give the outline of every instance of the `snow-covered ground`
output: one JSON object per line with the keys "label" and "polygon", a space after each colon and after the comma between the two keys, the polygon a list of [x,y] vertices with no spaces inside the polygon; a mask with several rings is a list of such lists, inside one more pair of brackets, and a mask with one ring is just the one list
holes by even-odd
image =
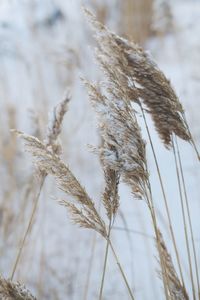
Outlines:
{"label": "snow-covered ground", "polygon": [[[69,88],[72,98],[64,123],[62,139],[65,160],[98,205],[103,185],[103,178],[98,158],[88,150],[87,144],[97,145],[99,141],[95,116],[80,78],[85,77],[92,80],[98,80],[102,77],[92,55],[92,47],[94,43],[91,32],[81,10],[81,1],[66,0],[20,1],[0,1],[0,132],[4,145],[12,138],[7,123],[6,107],[14,107],[16,111],[16,125],[18,129],[30,133],[34,132],[29,110],[34,110],[39,116],[41,127],[45,130],[49,110],[61,99],[65,90]],[[49,177],[43,191],[35,222],[15,278],[25,283],[40,299],[83,299],[94,238],[96,238],[96,244],[87,300],[98,299],[105,247],[105,243],[100,236],[71,224],[64,208],[58,205],[53,198],[60,195],[55,188],[54,181]],[[155,60],[171,81],[186,110],[186,114],[194,136],[198,145],[200,136],[199,124],[200,64],[200,1],[170,1],[173,19],[173,31],[150,39],[144,47],[151,52]],[[121,203],[120,211],[112,235],[113,242],[135,294],[136,299],[164,299],[162,285],[156,272],[158,267],[150,217],[145,203],[134,199],[126,186],[122,184],[120,188]],[[189,271],[187,261],[182,218],[176,178],[173,155],[162,146],[149,120],[168,197],[170,210],[183,263],[186,281],[189,281]],[[196,243],[198,251],[200,247],[199,242],[198,218],[200,209],[199,197],[199,171],[197,159],[191,146],[180,141],[180,145],[186,176]],[[13,264],[20,235],[25,228],[18,230],[13,228],[7,241],[0,236],[0,254],[0,273],[9,277]],[[155,166],[150,147],[147,145],[147,155],[153,189],[153,193],[161,227],[170,250],[173,249],[166,223],[166,216]],[[112,255],[110,254],[105,283],[104,299],[128,299],[128,295]],[[28,155],[21,152],[23,145],[19,144],[15,161],[15,180],[17,194],[12,195],[13,203],[12,207],[19,214],[17,203],[24,192],[22,188],[30,175],[30,159]],[[101,1],[107,5],[108,13],[107,23],[118,32],[116,19],[118,15],[116,1]],[[0,168],[2,184],[0,188],[0,204],[12,185],[8,180],[9,176],[3,164]],[[144,126],[141,119],[144,136],[148,141]],[[31,202],[26,213],[30,213]],[[90,6],[92,1],[83,2]],[[123,230],[128,227],[130,231]]]}

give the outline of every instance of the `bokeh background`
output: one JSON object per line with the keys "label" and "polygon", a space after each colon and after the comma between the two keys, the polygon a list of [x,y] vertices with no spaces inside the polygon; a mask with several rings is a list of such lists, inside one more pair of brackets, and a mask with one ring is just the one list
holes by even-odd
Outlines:
{"label": "bokeh background", "polygon": [[[88,145],[98,145],[100,141],[95,114],[91,108],[85,88],[80,78],[84,77],[93,81],[101,81],[102,75],[94,59],[93,50],[95,43],[90,29],[82,11],[82,4],[96,13],[97,18],[118,34],[136,41],[149,52],[170,80],[185,108],[187,117],[195,140],[199,146],[200,134],[199,120],[200,70],[200,0],[194,0],[73,0],[0,0],[0,273],[6,277],[10,275],[18,248],[30,215],[38,182],[34,178],[30,155],[24,154],[22,145],[10,131],[13,127],[42,138],[45,134],[49,111],[61,100],[66,89],[70,91],[71,99],[68,112],[65,118],[62,134],[63,158],[94,199],[98,207],[102,210],[100,200],[104,181],[98,158],[88,149]],[[36,216],[19,264],[15,278],[26,284],[39,299],[61,300],[98,299],[105,247],[105,241],[93,232],[81,229],[71,223],[64,208],[58,205],[54,198],[59,197],[54,181],[49,177],[43,190]],[[158,265],[152,227],[149,214],[144,202],[133,199],[130,190],[121,183],[120,189],[121,205],[112,236],[114,243],[137,299],[164,299],[162,284],[157,273]],[[178,190],[172,153],[166,150],[159,141],[149,119],[165,184],[178,245],[180,249],[186,281],[189,280],[189,269],[187,264],[184,240],[183,224],[180,214],[180,204],[178,200]],[[194,227],[195,242],[199,251],[200,246],[198,221],[200,209],[199,193],[200,189],[199,182],[200,177],[199,166],[193,149],[184,142],[180,142],[185,171]],[[159,222],[170,250],[172,246],[166,220],[161,193],[151,150],[147,144],[147,153],[153,191]],[[104,299],[128,299],[128,295],[111,254],[110,256],[106,276]],[[88,285],[88,294],[85,298]],[[147,134],[143,131],[145,139]]]}

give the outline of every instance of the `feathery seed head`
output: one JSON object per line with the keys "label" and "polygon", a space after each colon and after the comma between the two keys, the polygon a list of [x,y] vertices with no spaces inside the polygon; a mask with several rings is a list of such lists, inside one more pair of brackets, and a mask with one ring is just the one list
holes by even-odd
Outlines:
{"label": "feathery seed head", "polygon": [[131,109],[129,102],[125,101],[125,97],[122,99],[117,97],[118,95],[116,90],[108,93],[108,97],[104,95],[98,90],[96,86],[86,81],[85,80],[86,87],[87,87],[91,102],[99,116],[100,130],[103,141],[103,146],[99,149],[100,158],[104,165],[108,167],[113,171],[118,172],[118,173],[128,185],[132,187],[132,190],[135,196],[140,197],[144,195],[144,186],[148,176],[146,169],[145,144],[141,137],[140,129],[136,119]]}
{"label": "feathery seed head", "polygon": [[158,232],[158,241],[160,246],[163,263],[164,265],[166,280],[168,286],[168,290],[171,297],[170,298],[170,299],[175,300],[189,300],[189,298],[185,289],[182,285],[175,270],[172,260],[172,259],[168,251],[162,235],[159,229]]}
{"label": "feathery seed head", "polygon": [[0,276],[0,299],[3,300],[35,300],[37,299],[33,296],[31,294],[26,288],[25,286],[20,284],[21,283],[15,283],[10,280],[7,280]]}
{"label": "feathery seed head", "polygon": [[186,141],[190,141],[191,137],[188,131],[187,125],[183,116],[183,108],[170,83],[163,73],[152,59],[149,54],[136,44],[118,36],[111,32],[94,17],[89,11],[85,10],[86,13],[95,31],[95,36],[98,43],[97,58],[101,66],[111,83],[111,89],[114,83],[115,87],[122,87],[126,92],[127,100],[133,101],[141,105],[141,101],[147,108],[153,119],[157,131],[165,146],[170,147],[171,145],[173,133]]}
{"label": "feathery seed head", "polygon": [[45,143],[48,149],[49,149],[56,154],[60,155],[62,151],[61,146],[58,140],[58,138],[61,132],[61,128],[63,119],[64,116],[67,111],[67,107],[70,100],[68,96],[66,94],[63,101],[59,103],[56,107],[54,107],[51,117],[49,118],[49,122],[46,136]]}
{"label": "feathery seed head", "polygon": [[72,214],[72,219],[77,223],[83,227],[88,228],[88,224],[90,224],[90,228],[94,229],[106,237],[106,228],[104,223],[97,211],[93,202],[79,182],[70,170],[60,158],[58,155],[55,154],[50,150],[46,148],[48,147],[36,138],[32,136],[27,135],[21,132],[17,132],[25,142],[25,149],[33,155],[34,162],[37,168],[46,174],[50,174],[54,177],[59,188],[61,190],[73,198],[76,202],[78,206],[65,201],[62,202],[63,205],[69,209]]}

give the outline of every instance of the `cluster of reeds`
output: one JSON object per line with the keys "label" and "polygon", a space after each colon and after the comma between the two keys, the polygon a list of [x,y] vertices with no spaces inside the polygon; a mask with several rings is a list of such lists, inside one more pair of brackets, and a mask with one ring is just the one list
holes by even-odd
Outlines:
{"label": "cluster of reeds", "polygon": [[[179,254],[176,243],[169,208],[158,162],[151,136],[146,119],[146,112],[150,114],[154,122],[155,127],[163,143],[168,148],[172,148],[175,154],[175,162],[177,166],[176,151],[179,153],[179,147],[178,148],[177,137],[189,142],[193,145],[199,159],[199,154],[191,134],[185,117],[184,110],[169,81],[148,54],[135,43],[123,39],[112,32],[111,32],[107,28],[96,20],[95,17],[90,12],[86,11],[92,25],[95,30],[95,35],[99,47],[96,49],[96,57],[105,75],[106,79],[103,84],[106,95],[109,95],[113,107],[116,101],[123,99],[126,102],[138,105],[141,111],[147,131],[160,180],[170,230],[178,264],[182,283],[178,286],[183,291],[182,295],[186,295]],[[185,229],[186,249],[187,248],[189,266],[193,297],[195,297],[194,279],[193,279],[192,263],[191,263],[191,253],[188,239],[186,213],[190,224],[189,227],[194,258],[196,279],[197,278],[197,286],[199,291],[199,275],[191,220],[182,164],[179,156],[179,168],[180,168],[181,176],[177,167],[177,178],[179,183],[180,197],[181,198],[182,215]],[[159,238],[161,232],[157,226],[153,200],[151,196],[151,187],[147,177],[147,183],[145,189],[144,199],[145,197],[149,205],[154,225],[160,258],[161,267],[163,268],[163,274],[166,274],[165,266],[164,267],[162,261],[161,242]],[[140,156],[140,163],[145,165],[145,170],[149,171],[141,142],[138,148],[143,153],[143,156]],[[164,275],[163,280],[166,288],[166,285],[170,295],[172,292],[170,290],[168,279],[165,281]],[[182,195],[180,176],[182,177],[185,199],[183,199]],[[187,208],[185,213],[183,201],[185,200],[186,206]],[[150,202],[147,195],[147,190],[150,195]],[[177,150],[175,149],[175,143],[174,140],[176,141]],[[123,110],[120,105],[120,114]],[[139,140],[135,137],[135,141]],[[142,141],[142,138],[139,136],[139,138]],[[143,184],[144,184],[144,179],[143,179]]]}
{"label": "cluster of reeds", "polygon": [[[58,138],[61,130],[61,126],[68,102],[68,97],[54,109],[52,119],[48,127],[46,138],[42,141],[36,137],[17,131],[18,135],[23,139],[26,150],[32,155],[36,171],[40,178],[40,185],[30,219],[12,271],[11,279],[13,279],[22,251],[34,217],[40,195],[46,177],[49,173],[55,178],[58,188],[66,194],[67,198],[58,202],[68,209],[70,216],[75,223],[84,228],[92,229],[98,233],[107,241],[99,299],[103,299],[103,289],[109,248],[111,249],[131,299],[135,299],[135,295],[130,286],[112,242],[111,233],[120,204],[118,188],[121,181],[130,187],[134,199],[143,199],[147,205],[152,223],[159,260],[160,272],[164,289],[165,299],[189,299],[187,290],[188,286],[184,279],[180,257],[176,242],[163,182],[160,172],[157,158],[146,118],[146,113],[150,114],[154,122],[155,127],[164,145],[168,148],[173,149],[177,170],[177,177],[180,182],[180,196],[182,196],[181,184],[183,183],[185,196],[181,198],[183,220],[185,227],[185,234],[192,290],[194,299],[199,298],[199,283],[195,244],[194,243],[190,214],[184,182],[184,177],[177,140],[177,137],[189,142],[196,148],[186,121],[183,108],[169,81],[148,54],[136,44],[120,37],[111,32],[88,11],[84,10],[94,29],[97,42],[96,57],[104,73],[104,79],[100,85],[83,80],[88,92],[91,103],[98,116],[99,124],[99,131],[102,141],[101,146],[93,149],[99,156],[105,180],[105,184],[101,198],[107,218],[102,217],[95,202],[70,169],[63,161],[61,157],[61,148]],[[162,189],[165,206],[168,218],[168,222],[178,265],[178,273],[173,262],[158,223],[149,175],[149,171],[144,140],[137,119],[137,107],[141,111],[152,149]],[[20,287],[2,279],[1,283],[2,293],[19,293]],[[192,254],[190,250],[186,217],[191,224],[189,228],[193,244]],[[19,299],[35,299],[31,296],[24,298],[22,291]],[[186,213],[183,204],[184,197],[187,205]],[[195,272],[192,267],[192,257],[195,264]],[[196,276],[197,284],[194,284],[194,276]]]}

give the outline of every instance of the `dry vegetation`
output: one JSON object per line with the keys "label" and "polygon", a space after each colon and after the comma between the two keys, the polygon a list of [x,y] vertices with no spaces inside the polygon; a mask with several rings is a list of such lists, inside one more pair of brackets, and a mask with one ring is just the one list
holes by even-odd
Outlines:
{"label": "dry vegetation", "polygon": [[[191,214],[179,143],[180,139],[190,144],[196,155],[196,164],[198,168],[199,153],[186,119],[184,109],[170,82],[151,57],[137,42],[143,44],[150,32],[151,14],[144,18],[152,7],[152,1],[124,1],[122,11],[127,17],[120,33],[136,41],[130,41],[109,30],[103,23],[107,17],[105,7],[99,5],[98,18],[101,22],[88,10],[84,8],[84,13],[93,30],[96,43],[95,56],[102,73],[101,81],[96,83],[84,78],[82,82],[98,121],[99,146],[89,148],[97,155],[104,180],[104,185],[99,196],[95,199],[83,185],[65,160],[63,152],[66,145],[61,142],[62,122],[74,98],[65,94],[64,98],[53,110],[49,117],[46,134],[42,120],[33,112],[31,119],[31,135],[18,131],[15,107],[6,106],[3,123],[8,125],[7,131],[12,128],[12,136],[8,138],[3,135],[3,126],[0,127],[0,152],[3,169],[0,210],[0,255],[4,257],[6,249],[16,249],[10,253],[11,263],[5,268],[11,270],[6,276],[3,269],[0,279],[0,299],[4,300],[20,299],[36,299],[21,283],[15,282],[15,277],[20,278],[18,271],[23,260],[23,253],[28,244],[30,235],[38,216],[37,212],[40,208],[40,199],[49,174],[54,178],[58,189],[62,192],[60,197],[56,199],[57,203],[67,210],[70,218],[76,224],[83,228],[92,229],[105,243],[104,262],[102,266],[102,273],[98,274],[100,286],[97,296],[98,300],[106,299],[105,292],[106,274],[108,266],[108,255],[110,250],[116,263],[127,291],[127,299],[137,299],[137,295],[130,282],[126,269],[123,265],[112,235],[118,215],[122,214],[126,225],[126,217],[120,210],[120,187],[122,183],[131,190],[130,201],[142,201],[147,209],[155,242],[155,254],[157,261],[157,277],[161,279],[163,298],[173,300],[200,299],[200,288],[197,247],[193,231],[194,220]],[[172,218],[164,180],[159,167],[159,158],[156,152],[151,130],[148,121],[150,115],[156,131],[167,152],[171,151],[174,157],[179,192],[172,201],[180,201],[181,209],[180,213],[184,228],[184,243],[187,255],[183,258],[176,240],[177,233]],[[150,145],[158,175],[165,210],[167,229],[169,229],[172,245],[168,245],[157,212],[146,149],[147,145]],[[34,165],[19,179],[17,174],[21,174],[21,166],[25,161],[24,155],[20,152],[17,137],[23,140],[25,151],[29,152]],[[88,299],[89,281],[93,275],[92,268],[97,238],[93,239],[87,282],[85,286],[83,299]],[[55,290],[49,295],[44,297],[41,284],[37,299],[60,299]],[[56,277],[61,285],[65,284],[54,271],[43,262],[43,266]],[[130,13],[133,8],[139,18],[133,18]],[[189,280],[184,268],[186,264],[189,271]],[[144,138],[145,130],[148,138],[146,142]],[[139,27],[143,27],[143,33],[139,32]],[[15,242],[12,234],[15,230]],[[140,125],[142,118],[143,130]],[[72,299],[69,294],[66,299]],[[145,289],[145,281],[142,288]]]}

